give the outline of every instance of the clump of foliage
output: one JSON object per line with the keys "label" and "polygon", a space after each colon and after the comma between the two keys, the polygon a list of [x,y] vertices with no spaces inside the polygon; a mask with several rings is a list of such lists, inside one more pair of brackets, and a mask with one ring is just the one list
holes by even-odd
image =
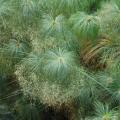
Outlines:
{"label": "clump of foliage", "polygon": [[[119,120],[120,115],[119,111],[120,103],[120,74],[119,76],[120,68],[120,0],[16,0],[0,0],[0,80],[1,86],[0,93],[1,103],[6,104],[0,108],[5,108],[12,116],[16,120],[36,120],[41,118],[41,106],[46,108],[50,107],[57,111],[59,111],[66,107],[67,113],[72,113],[69,119],[74,120]],[[25,100],[21,100],[21,96]],[[7,100],[12,97],[12,100]],[[7,96],[3,95],[7,94]]]}

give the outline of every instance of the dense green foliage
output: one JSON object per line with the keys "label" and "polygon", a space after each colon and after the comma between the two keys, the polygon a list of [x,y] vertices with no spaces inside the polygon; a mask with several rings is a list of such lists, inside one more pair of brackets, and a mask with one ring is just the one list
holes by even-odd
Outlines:
{"label": "dense green foliage", "polygon": [[64,109],[66,116],[71,120],[120,120],[120,41],[120,0],[0,0],[0,119],[4,120],[38,120],[42,119],[43,111],[50,107],[56,111],[61,111]]}

